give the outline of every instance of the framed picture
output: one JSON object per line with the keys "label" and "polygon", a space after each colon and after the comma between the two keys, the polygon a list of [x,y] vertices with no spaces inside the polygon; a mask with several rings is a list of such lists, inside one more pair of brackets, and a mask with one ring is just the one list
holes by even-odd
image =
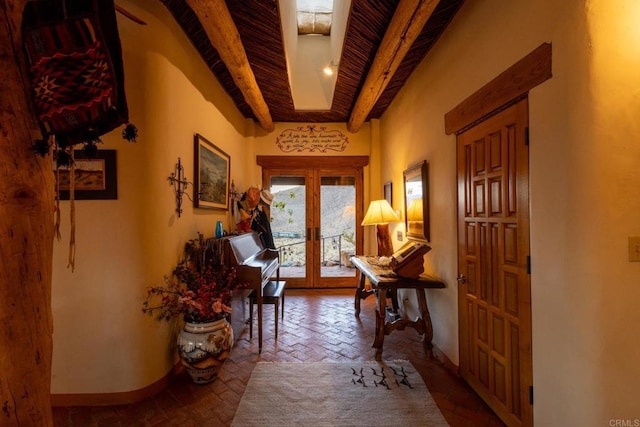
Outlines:
{"label": "framed picture", "polygon": [[406,231],[407,239],[413,240],[430,241],[429,198],[428,165],[426,160],[407,168],[403,173],[405,197],[405,211]]}
{"label": "framed picture", "polygon": [[[81,150],[74,150],[75,165],[74,174],[74,199],[78,200],[103,199],[117,199],[116,151],[117,150],[98,150],[93,156],[89,157]],[[55,175],[59,178],[60,200],[69,200],[70,180],[70,169],[62,166]]]}
{"label": "framed picture", "polygon": [[194,139],[194,151],[195,155],[194,168],[195,173],[194,182],[194,206],[197,208],[215,208],[228,210],[229,204],[230,156],[199,134],[195,134]]}
{"label": "framed picture", "polygon": [[390,181],[386,183],[385,183],[383,187],[384,199],[386,199],[389,204],[389,205],[393,206],[392,203],[392,182]]}

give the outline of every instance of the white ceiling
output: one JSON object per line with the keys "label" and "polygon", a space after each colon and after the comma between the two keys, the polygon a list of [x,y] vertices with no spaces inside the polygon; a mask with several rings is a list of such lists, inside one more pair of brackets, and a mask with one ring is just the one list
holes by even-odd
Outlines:
{"label": "white ceiling", "polygon": [[[328,76],[323,71],[325,67],[332,64],[338,65],[341,56],[351,0],[333,0],[333,6],[331,32],[331,36],[309,35],[298,35],[296,12],[296,2],[289,0],[279,0],[280,11],[282,22],[284,46],[289,77],[289,81],[295,109],[316,111],[329,110],[332,102],[337,74],[337,66],[333,75]],[[313,5],[304,4],[300,6],[316,10]],[[301,3],[310,3],[310,0],[297,0]],[[320,0],[320,3],[326,3],[331,0]]]}

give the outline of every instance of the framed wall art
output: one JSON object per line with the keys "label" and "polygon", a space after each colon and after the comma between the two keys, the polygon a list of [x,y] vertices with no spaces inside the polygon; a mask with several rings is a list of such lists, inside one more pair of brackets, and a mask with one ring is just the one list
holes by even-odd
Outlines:
{"label": "framed wall art", "polygon": [[[109,199],[117,199],[116,150],[98,150],[93,156],[87,156],[83,150],[74,150],[75,165],[74,174],[74,200]],[[59,194],[60,200],[69,200],[70,180],[70,169],[66,167],[61,167],[56,174],[59,184],[60,193]]]}
{"label": "framed wall art", "polygon": [[393,206],[392,201],[392,182],[390,181],[384,184],[383,188],[384,198],[389,204],[389,205]]}
{"label": "framed wall art", "polygon": [[201,135],[196,133],[194,137],[194,151],[195,155],[194,168],[195,173],[194,182],[194,206],[197,208],[214,208],[227,210],[229,206],[230,156],[209,141]]}
{"label": "framed wall art", "polygon": [[403,172],[405,196],[405,210],[406,234],[408,239],[430,241],[429,200],[428,187],[429,189],[428,174],[428,166],[426,161],[423,161],[410,167]]}

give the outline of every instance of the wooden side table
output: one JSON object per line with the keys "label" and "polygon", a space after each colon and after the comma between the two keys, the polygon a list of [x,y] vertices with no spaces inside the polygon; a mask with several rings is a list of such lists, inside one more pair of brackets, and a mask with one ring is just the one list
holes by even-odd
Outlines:
{"label": "wooden side table", "polygon": [[[439,279],[427,275],[423,275],[416,279],[403,278],[396,275],[391,268],[377,264],[377,257],[355,256],[350,259],[360,274],[355,296],[355,314],[357,318],[360,313],[361,300],[372,294],[376,294],[377,301],[376,316],[376,330],[375,337],[372,347],[377,348],[377,357],[381,355],[385,335],[388,335],[396,329],[403,330],[407,327],[413,327],[419,334],[424,335],[423,343],[425,350],[430,351],[432,347],[433,330],[424,290],[429,289],[445,288],[446,284]],[[417,296],[420,312],[420,317],[414,321],[396,316],[397,303],[394,299],[392,309],[388,313],[387,306],[387,295],[391,293],[392,301],[397,294],[397,289],[416,289]],[[365,290],[365,279],[369,279],[372,290]]]}

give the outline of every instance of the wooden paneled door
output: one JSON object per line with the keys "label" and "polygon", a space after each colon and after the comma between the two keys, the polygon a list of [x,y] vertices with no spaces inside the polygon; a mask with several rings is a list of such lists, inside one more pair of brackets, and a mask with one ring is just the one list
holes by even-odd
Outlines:
{"label": "wooden paneled door", "polygon": [[528,119],[528,102],[525,98],[457,136],[459,314],[460,342],[460,374],[509,426],[529,426],[533,424],[532,399],[531,299],[529,267],[529,182],[527,133]]}

